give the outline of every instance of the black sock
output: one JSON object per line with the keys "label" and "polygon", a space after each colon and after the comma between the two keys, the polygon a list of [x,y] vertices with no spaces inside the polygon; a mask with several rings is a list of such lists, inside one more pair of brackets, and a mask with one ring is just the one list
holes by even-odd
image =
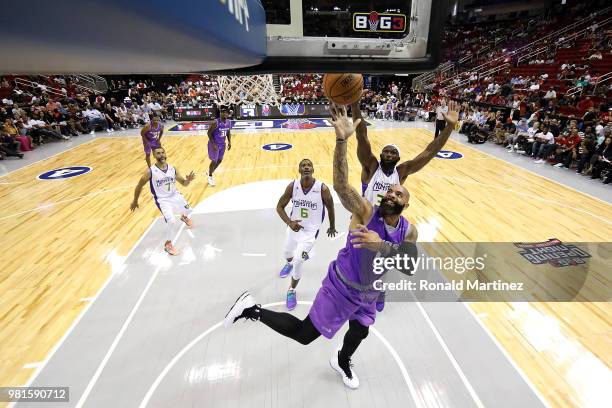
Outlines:
{"label": "black sock", "polygon": [[254,320],[258,320],[260,319],[260,315],[261,309],[259,305],[255,305],[249,308],[245,309],[244,309],[241,315],[234,320],[236,320],[243,317],[249,319]]}

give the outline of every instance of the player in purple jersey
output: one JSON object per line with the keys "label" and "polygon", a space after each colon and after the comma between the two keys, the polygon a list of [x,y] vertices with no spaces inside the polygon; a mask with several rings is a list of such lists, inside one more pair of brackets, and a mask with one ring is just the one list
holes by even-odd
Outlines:
{"label": "player in purple jersey", "polygon": [[[361,165],[361,180],[364,196],[374,205],[387,189],[386,186],[390,183],[404,184],[408,176],[419,171],[429,163],[443,147],[449,138],[457,120],[460,107],[456,102],[448,101],[448,112],[443,115],[447,123],[441,135],[428,144],[423,151],[413,158],[398,164],[400,160],[400,154],[399,149],[396,145],[388,144],[383,147],[378,160],[374,155],[367,134],[367,127],[362,120],[356,130],[357,148],[357,156]],[[360,101],[351,105],[353,121],[361,120]],[[381,292],[376,308],[380,313],[384,308],[384,292]]]}
{"label": "player in purple jersey", "polygon": [[221,163],[223,159],[226,147],[226,138],[227,140],[227,151],[231,150],[231,136],[230,138],[231,121],[228,119],[229,113],[226,107],[220,107],[220,118],[212,122],[208,130],[208,155],[211,162],[209,166],[208,177],[208,184],[215,187],[215,183],[213,177],[213,173],[215,170]]}
{"label": "player in purple jersey", "polygon": [[331,109],[336,136],[333,167],[334,187],[344,207],[351,212],[350,232],[345,247],[339,251],[337,259],[332,261],[307,317],[302,320],[287,313],[281,313],[261,308],[248,292],[243,293],[229,310],[224,321],[225,328],[231,326],[236,320],[244,318],[259,321],[276,331],[305,345],[310,343],[321,335],[330,339],[348,320],[349,326],[341,347],[332,353],[330,364],[342,377],[344,384],[350,388],[358,388],[359,381],[352,367],[351,358],[362,340],[367,337],[370,325],[374,323],[377,311],[375,305],[378,293],[373,283],[382,278],[382,274],[376,272],[373,263],[375,258],[393,256],[399,253],[410,253],[411,258],[416,256],[417,229],[400,215],[408,205],[409,195],[406,189],[399,184],[391,185],[377,209],[348,184],[347,140],[361,121],[350,123],[344,107],[333,106]]}
{"label": "player in purple jersey", "polygon": [[153,116],[150,123],[146,124],[141,130],[141,134],[145,155],[145,159],[147,163],[148,168],[152,167],[150,158],[151,152],[154,149],[161,147],[161,139],[163,135],[164,128],[158,116]]}

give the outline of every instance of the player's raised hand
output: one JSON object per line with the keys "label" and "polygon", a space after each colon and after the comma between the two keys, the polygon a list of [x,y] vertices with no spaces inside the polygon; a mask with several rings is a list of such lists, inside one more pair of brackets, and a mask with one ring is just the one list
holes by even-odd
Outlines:
{"label": "player's raised hand", "polygon": [[380,237],[377,232],[369,230],[363,225],[359,224],[355,230],[351,230],[350,233],[352,238],[350,242],[352,243],[355,248],[363,248],[372,251],[378,251],[383,240]]}
{"label": "player's raised hand", "polygon": [[294,232],[298,232],[299,230],[305,228],[299,224],[302,220],[291,220],[288,225],[290,229],[294,231]]}
{"label": "player's raised hand", "polygon": [[186,180],[189,182],[193,181],[194,180],[196,176],[194,172],[192,171],[186,176]]}
{"label": "player's raised hand", "polygon": [[457,123],[458,119],[458,115],[461,108],[460,104],[452,100],[448,99],[447,101],[447,105],[448,109],[447,113],[442,113],[442,114],[448,125],[453,126]]}
{"label": "player's raised hand", "polygon": [[337,230],[335,228],[331,227],[329,227],[327,231],[328,238],[329,237],[335,237],[337,233]]}
{"label": "player's raised hand", "polygon": [[329,108],[332,116],[332,120],[331,122],[335,129],[336,136],[337,140],[347,140],[355,131],[362,119],[359,119],[353,123],[349,120],[345,106],[337,105],[332,103]]}
{"label": "player's raised hand", "polygon": [[138,202],[134,201],[133,201],[130,206],[130,210],[133,212],[136,208],[139,208]]}

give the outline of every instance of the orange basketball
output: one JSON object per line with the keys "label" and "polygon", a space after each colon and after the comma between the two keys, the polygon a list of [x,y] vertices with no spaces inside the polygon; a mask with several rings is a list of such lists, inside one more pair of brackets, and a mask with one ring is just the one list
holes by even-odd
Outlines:
{"label": "orange basketball", "polygon": [[324,74],[323,83],[323,90],[328,99],[340,105],[349,105],[360,100],[363,89],[363,78],[361,74],[350,74],[344,73],[338,74],[332,73]]}

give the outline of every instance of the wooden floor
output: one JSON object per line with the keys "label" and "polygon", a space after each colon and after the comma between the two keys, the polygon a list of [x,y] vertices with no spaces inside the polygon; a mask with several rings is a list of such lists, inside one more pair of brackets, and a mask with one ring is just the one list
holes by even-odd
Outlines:
{"label": "wooden floor", "polygon": [[[0,191],[0,242],[3,249],[0,259],[0,386],[23,385],[35,370],[24,365],[42,361],[112,272],[112,266],[134,246],[158,212],[147,191],[143,191],[140,209],[132,215],[129,210],[134,185],[145,166],[140,138],[98,138],[98,139],[0,178]],[[543,241],[553,237],[568,242],[612,242],[612,206],[450,140],[446,148],[465,154],[462,160],[434,160],[420,173],[410,176],[406,184],[411,192],[411,205],[404,215],[419,226],[420,239],[447,242],[490,242]],[[585,303],[473,303],[472,308],[481,321],[553,407],[590,406],[602,389],[593,376],[608,375],[612,364],[612,304]],[[314,160],[316,177],[330,183],[334,138],[331,131],[235,134],[233,146],[216,178],[217,187],[208,187],[202,174],[209,161],[205,157],[205,138],[198,136],[164,136],[169,162],[186,174],[193,169],[200,176],[189,188],[180,188],[193,206],[215,192],[235,185],[262,180],[296,177],[298,160],[306,157]],[[417,129],[369,130],[375,152],[388,141],[398,144],[405,159],[415,155],[431,140],[431,131]],[[94,169],[89,174],[61,181],[40,181],[35,177],[45,171],[69,165],[87,165]],[[353,139],[349,146],[352,185],[359,186],[359,168]],[[293,149],[281,153],[261,150],[261,145],[279,141],[293,143]]]}

